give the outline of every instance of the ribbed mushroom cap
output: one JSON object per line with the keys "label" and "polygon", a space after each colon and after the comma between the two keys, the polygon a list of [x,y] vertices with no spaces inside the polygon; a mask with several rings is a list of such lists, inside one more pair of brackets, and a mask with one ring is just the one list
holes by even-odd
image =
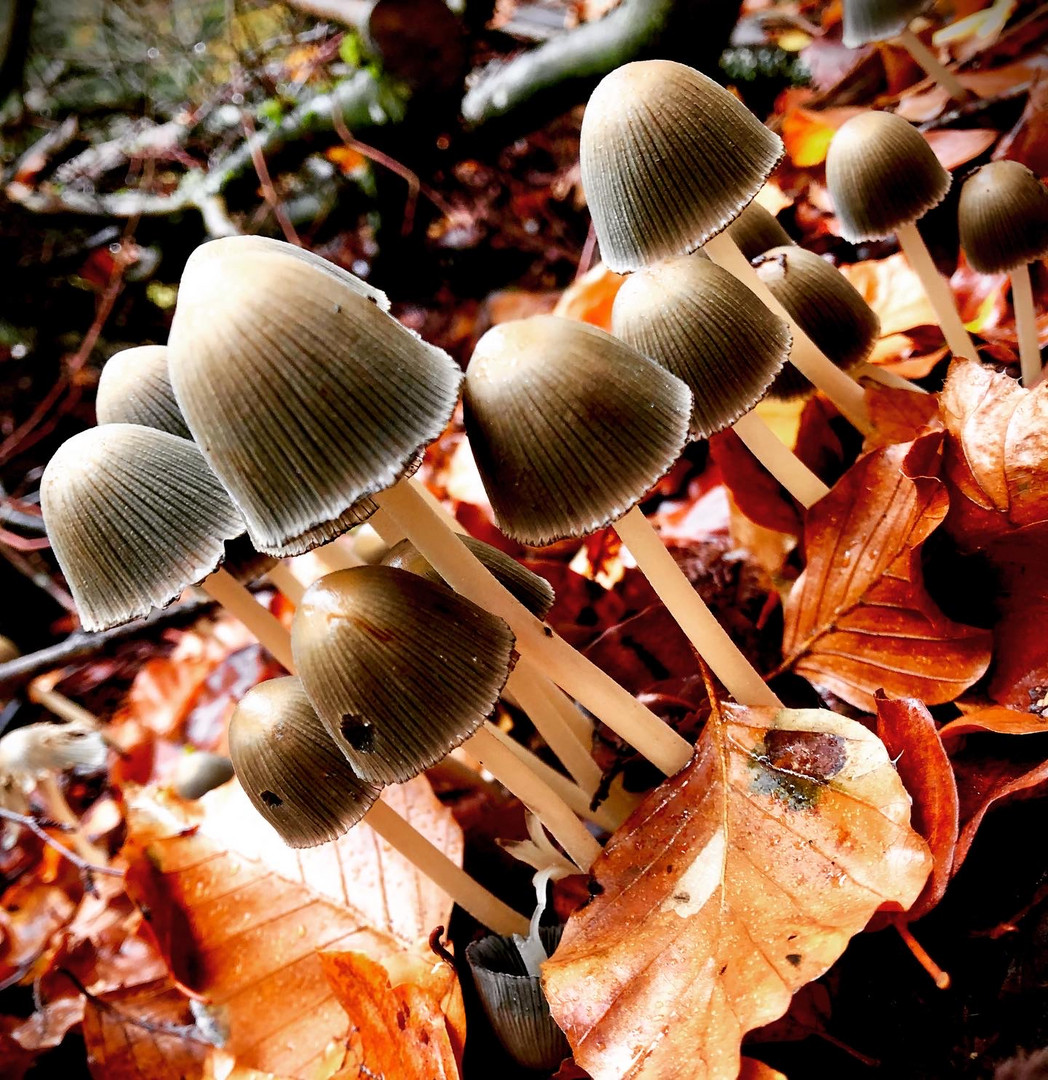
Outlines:
{"label": "ribbed mushroom cap", "polygon": [[41,481],[41,505],[49,536],[86,630],[100,630],[143,616],[177,598],[184,588],[207,577],[223,561],[224,542],[244,532],[243,520],[194,443],[165,432],[129,424],[112,424],[83,431],[64,442],[48,463]]}
{"label": "ribbed mushroom cap", "polygon": [[843,44],[848,48],[858,48],[867,43],[888,40],[895,37],[907,28],[912,20],[929,6],[930,0],[843,0]]}
{"label": "ribbed mushroom cap", "polygon": [[[555,600],[554,590],[546,579],[531,571],[503,551],[472,536],[460,535],[460,539],[479,561],[537,618],[544,620]],[[439,582],[444,580],[406,538],[388,551],[381,560],[381,564],[404,570]]]}
{"label": "ribbed mushroom cap", "polygon": [[594,90],[585,111],[580,144],[581,176],[604,263],[615,272],[629,272],[668,256],[689,253],[725,228],[756,194],[783,155],[782,142],[721,85],[683,64],[662,60],[631,62],[609,73]]}
{"label": "ribbed mushroom cap", "polygon": [[879,111],[858,114],[844,123],[831,140],[826,161],[827,186],[840,220],[842,237],[852,242],[887,238],[902,224],[914,221],[940,202],[950,187],[951,177],[939,162],[927,141],[911,124],[896,114]]}
{"label": "ribbed mushroom cap", "polygon": [[506,624],[442,585],[399,569],[368,565],[324,576],[307,590],[292,621],[292,651],[306,692],[331,735],[359,775],[379,783],[403,782],[441,760],[450,750],[467,739],[492,713],[510,670],[514,638]]}
{"label": "ribbed mushroom cap", "polygon": [[982,166],[965,181],[959,199],[959,223],[961,244],[971,265],[981,273],[1004,272],[1048,255],[1048,190],[1028,167],[1014,160],[999,160]]}
{"label": "ribbed mushroom cap", "polygon": [[519,543],[540,546],[570,537],[582,537],[616,520],[632,508],[671,467],[687,440],[692,396],[683,382],[618,339],[590,325],[553,316],[536,316],[494,326],[478,342],[468,369],[464,394],[464,412],[467,434],[499,528]]}
{"label": "ribbed mushroom cap", "polygon": [[245,516],[252,541],[258,549],[279,556],[305,552],[367,517],[373,506],[364,499],[391,486],[415,464],[419,452],[442,431],[454,409],[462,375],[451,358],[396,322],[370,296],[363,283],[350,287],[344,271],[322,270],[300,252],[273,241],[263,247],[258,237],[232,237],[210,242],[195,250],[187,263],[169,341],[171,378],[184,416],[206,458]]}
{"label": "ribbed mushroom cap", "polygon": [[774,314],[743,284],[715,263],[692,255],[669,259],[629,276],[616,295],[612,315],[613,331],[618,337],[683,380],[694,393],[690,432],[694,438],[706,437],[730,425],[759,401],[789,357],[792,338],[786,322]]}
{"label": "ribbed mushroom cap", "polygon": [[[814,253],[794,244],[768,250],[758,262],[757,273],[795,321],[834,364],[846,371],[863,362],[869,355],[880,333],[879,319],[860,294],[834,266]],[[777,398],[787,399],[810,393],[814,387],[793,365],[785,365],[768,393]]]}
{"label": "ribbed mushroom cap", "polygon": [[131,348],[115,353],[104,365],[97,388],[96,413],[99,424],[130,423],[159,429],[189,440],[191,435],[176,401],[168,371],[167,347],[154,345]]}
{"label": "ribbed mushroom cap", "polygon": [[239,702],[230,721],[228,735],[230,754],[237,778],[255,808],[291,848],[311,847],[336,839],[361,820],[379,796],[380,788],[358,777],[317,716],[298,678],[285,677],[268,680],[252,688]]}
{"label": "ribbed mushroom cap", "polygon": [[751,202],[727,228],[727,233],[747,259],[751,261],[771,248],[794,243],[777,218],[757,202]]}

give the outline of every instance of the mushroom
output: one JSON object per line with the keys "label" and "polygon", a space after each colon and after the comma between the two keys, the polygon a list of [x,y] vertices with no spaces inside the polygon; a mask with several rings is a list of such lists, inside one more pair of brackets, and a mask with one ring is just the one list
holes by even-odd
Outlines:
{"label": "mushroom", "polygon": [[831,140],[826,161],[827,185],[840,221],[841,236],[854,243],[885,238],[895,234],[912,268],[916,272],[939,321],[950,351],[957,357],[977,358],[977,351],[959,315],[949,285],[938,272],[915,222],[943,199],[952,181],[923,136],[902,117],[887,112],[873,111],[854,116],[843,124]]}
{"label": "mushroom", "polygon": [[843,44],[848,48],[854,49],[870,43],[892,41],[902,46],[922,70],[954,99],[960,101],[967,100],[968,93],[955,75],[946,68],[910,28],[910,23],[930,6],[932,0],[843,0]]}
{"label": "mushroom", "polygon": [[[661,59],[628,63],[608,74],[595,89],[588,103],[582,125],[580,151],[582,180],[604,262],[615,272],[631,272],[671,256],[691,253],[701,246],[711,259],[735,275],[780,317],[787,317],[725,230],[754,197],[782,156],[782,142],[724,88],[685,65]],[[790,359],[863,431],[870,430],[862,388],[823,356],[801,329],[790,323],[794,344]]]}
{"label": "mushroom", "polygon": [[960,240],[969,262],[980,273],[1008,272],[1011,282],[1023,384],[1030,387],[1040,378],[1042,368],[1029,264],[1048,255],[1048,190],[1028,167],[1014,160],[998,160],[982,166],[967,179],[962,187],[959,205]]}
{"label": "mushroom", "polygon": [[234,770],[230,759],[224,755],[200,750],[190,750],[183,753],[176,765],[172,785],[179,796],[188,800],[198,800],[208,792],[228,782],[234,775]]}
{"label": "mushroom", "polygon": [[315,582],[307,591],[292,623],[292,650],[305,691],[335,743],[361,777],[376,783],[404,782],[442,759],[451,749],[468,741],[469,751],[540,817],[577,865],[587,869],[601,849],[567,806],[485,729],[510,672],[514,637],[506,624],[442,584],[395,568],[368,566],[337,572]]}
{"label": "mushroom", "polygon": [[317,717],[297,677],[272,679],[249,690],[237,705],[229,725],[230,753],[237,777],[253,806],[291,848],[315,846],[338,838],[362,820],[480,922],[502,933],[518,932],[528,922],[464,872],[379,798],[381,788],[358,778]]}
{"label": "mushroom", "polygon": [[793,240],[775,217],[758,202],[754,201],[746,206],[739,215],[727,228],[728,235],[740,250],[745,258],[751,262],[766,251],[774,247],[793,244]]}
{"label": "mushroom", "polygon": [[778,705],[778,700],[706,607],[636,505],[674,463],[688,437],[692,408],[691,393],[683,382],[618,339],[590,325],[553,316],[538,316],[497,325],[480,338],[467,371],[464,404],[465,426],[499,529],[520,543],[540,546],[571,537],[580,537],[611,524],[691,642],[735,698],[746,705]]}
{"label": "mushroom", "polygon": [[697,254],[669,258],[629,276],[617,293],[612,312],[612,328],[616,336],[681,379],[693,393],[690,437],[701,439],[730,426],[772,474],[806,507],[826,494],[828,489],[774,434],[752,410],[775,380],[783,378],[792,340],[786,323],[769,311],[749,289],[721,267]]}
{"label": "mushroom", "polygon": [[148,345],[123,350],[112,355],[103,368],[97,388],[96,409],[99,424],[130,423],[158,429],[189,440],[191,435],[179,409],[170,381],[166,346]]}

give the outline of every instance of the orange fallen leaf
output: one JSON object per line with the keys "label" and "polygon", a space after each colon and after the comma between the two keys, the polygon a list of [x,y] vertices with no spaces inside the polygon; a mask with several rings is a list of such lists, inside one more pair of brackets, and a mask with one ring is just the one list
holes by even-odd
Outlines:
{"label": "orange fallen leaf", "polygon": [[697,1080],[738,1075],[743,1035],[785,1013],[795,990],[824,973],[882,904],[911,905],[932,868],[927,845],[909,826],[910,800],[879,739],[858,723],[826,711],[753,709],[730,705],[707,723],[690,765],[653,792],[612,839],[593,867],[592,899],[569,919],[560,946],[543,967],[543,982],[553,1016],[566,1033],[578,1063],[596,1080]]}
{"label": "orange fallen leaf", "polygon": [[924,325],[938,325],[938,321],[925,295],[919,279],[902,253],[897,253],[887,258],[843,265],[839,269],[877,315],[881,323],[880,334],[885,337]]}
{"label": "orange fallen leaf", "polygon": [[940,738],[945,740],[980,732],[1021,735],[1032,734],[1042,734],[1048,732],[1048,717],[1040,713],[1024,712],[1003,707],[990,707],[966,714],[939,729]]}
{"label": "orange fallen leaf", "polygon": [[950,170],[956,169],[980,156],[996,142],[999,137],[998,131],[985,129],[936,129],[924,133],[925,137],[943,168]]}
{"label": "orange fallen leaf", "polygon": [[856,706],[874,712],[874,693],[881,688],[891,697],[918,697],[931,705],[952,700],[984,673],[990,661],[990,633],[952,621],[942,614],[925,589],[920,561],[921,545],[944,520],[950,503],[944,484],[933,474],[938,470],[937,449],[942,437],[939,433],[867,453],[807,514],[804,539],[809,562],[785,601],[784,665]]}
{"label": "orange fallen leaf", "polygon": [[864,445],[869,448],[913,441],[920,435],[941,427],[938,402],[934,395],[899,389],[871,382],[866,388],[866,404],[874,430]]}
{"label": "orange fallen leaf", "polygon": [[612,307],[618,291],[625,279],[624,275],[615,273],[599,262],[565,290],[552,312],[557,315],[590,323],[610,332]]}
{"label": "orange fallen leaf", "polygon": [[853,107],[844,107],[815,110],[800,106],[788,111],[782,118],[782,136],[786,151],[795,166],[799,168],[809,168],[822,164],[825,160],[830,143],[837,130],[847,121],[864,110]]}
{"label": "orange fallen leaf", "polygon": [[738,1080],[788,1080],[784,1074],[755,1059],[744,1057],[742,1061],[742,1066],[740,1070]]}

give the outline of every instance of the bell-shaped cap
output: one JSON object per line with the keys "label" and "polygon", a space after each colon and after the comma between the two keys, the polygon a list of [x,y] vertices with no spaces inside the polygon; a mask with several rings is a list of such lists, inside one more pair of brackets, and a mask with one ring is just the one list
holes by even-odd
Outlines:
{"label": "bell-shaped cap", "polygon": [[929,6],[930,0],[843,0],[842,20],[843,24],[843,44],[848,48],[858,48],[867,43],[890,40],[906,30],[911,22]]}
{"label": "bell-shaped cap", "polygon": [[[460,535],[460,539],[472,553],[524,607],[539,619],[544,620],[555,600],[554,589],[546,579],[528,569],[503,551],[472,536]],[[382,565],[398,568],[439,582],[444,580],[406,538],[389,550],[381,560]]]}
{"label": "bell-shaped cap", "polygon": [[683,380],[693,392],[691,433],[694,438],[706,437],[732,424],[760,400],[788,358],[792,339],[787,323],[773,313],[744,285],[714,262],[691,255],[669,259],[627,277],[615,299],[611,318],[615,335]]}
{"label": "bell-shaped cap", "polygon": [[252,541],[258,549],[280,557],[309,550],[369,516],[368,497],[391,486],[414,465],[421,450],[444,429],[456,403],[462,372],[445,352],[429,345],[386,313],[365,284],[350,285],[345,271],[320,268],[296,248],[255,237],[228,237],[202,245],[189,256],[169,340],[171,378],[182,412],[203,453],[245,517]]}
{"label": "bell-shaped cap", "polygon": [[959,199],[959,224],[961,244],[971,265],[981,273],[1004,272],[1048,255],[1048,190],[1031,170],[1017,160],[998,160],[982,166],[965,181]]}
{"label": "bell-shaped cap", "polygon": [[950,187],[951,179],[920,132],[899,115],[880,111],[869,111],[851,118],[840,127],[831,140],[826,161],[827,186],[840,221],[841,235],[852,243],[889,237],[900,225],[915,221],[941,201]]}
{"label": "bell-shaped cap", "polygon": [[628,272],[670,256],[689,253],[725,228],[751,200],[781,159],[783,143],[726,89],[690,67],[663,59],[631,62],[609,73],[594,90],[583,117],[580,148],[581,176],[604,263],[615,272]]}
{"label": "bell-shaped cap", "polygon": [[237,706],[230,721],[228,735],[230,755],[237,778],[254,807],[291,848],[311,847],[336,839],[361,820],[379,796],[380,788],[358,777],[321,722],[296,676],[267,680],[248,691]]}
{"label": "bell-shaped cap", "polygon": [[183,752],[174,771],[172,786],[179,796],[188,800],[198,800],[208,792],[228,782],[234,775],[234,770],[230,759],[224,755],[206,751],[197,751]]}
{"label": "bell-shaped cap", "polygon": [[63,443],[47,465],[41,481],[41,506],[52,548],[69,585],[85,630],[100,630],[132,620],[173,601],[186,587],[207,577],[224,559],[224,542],[243,533],[245,523],[194,443],[155,429],[126,424],[111,424],[83,431]]}
{"label": "bell-shaped cap", "polygon": [[727,232],[746,259],[751,261],[771,248],[795,243],[775,216],[755,201],[750,203],[728,227]]}
{"label": "bell-shaped cap", "polygon": [[166,346],[148,345],[123,350],[110,357],[103,368],[97,388],[96,413],[99,424],[128,423],[154,428],[188,439],[191,435],[176,401],[168,371],[168,356]]}
{"label": "bell-shaped cap", "polygon": [[492,713],[510,671],[514,637],[505,623],[439,583],[392,567],[366,566],[333,573],[313,583],[302,598],[292,624],[292,650],[304,688],[330,734],[359,775],[378,783],[403,782],[441,760],[451,749],[465,741]]}
{"label": "bell-shaped cap", "polygon": [[[842,370],[848,371],[864,361],[873,349],[880,332],[879,319],[860,294],[836,268],[816,254],[796,245],[789,245],[768,250],[758,261],[757,273],[793,319],[827,357]],[[785,365],[768,392],[774,397],[788,399],[810,393],[814,387],[793,365]]]}
{"label": "bell-shaped cap", "polygon": [[467,371],[463,402],[467,434],[499,529],[519,543],[540,546],[570,537],[582,537],[617,520],[640,501],[673,464],[687,440],[692,404],[689,388],[668,371],[604,331],[584,323],[546,315],[496,325],[479,340]]}

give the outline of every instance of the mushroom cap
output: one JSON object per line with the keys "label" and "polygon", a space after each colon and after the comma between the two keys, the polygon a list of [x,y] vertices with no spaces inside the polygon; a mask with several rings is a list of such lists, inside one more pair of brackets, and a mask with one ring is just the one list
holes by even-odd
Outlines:
{"label": "mushroom cap", "polygon": [[645,60],[626,64],[609,73],[594,90],[583,117],[580,148],[581,176],[604,263],[615,272],[630,272],[666,257],[691,252],[725,228],[754,197],[783,155],[782,141],[722,86],[686,65],[665,60]]}
{"label": "mushroom cap", "polygon": [[292,650],[304,688],[332,738],[360,776],[379,783],[403,782],[441,760],[451,749],[465,741],[492,714],[510,671],[514,637],[506,624],[441,584],[393,567],[364,566],[327,575],[311,585],[298,606],[292,625]]}
{"label": "mushroom cap", "polygon": [[[516,598],[537,618],[544,620],[555,600],[554,589],[546,579],[528,569],[503,551],[472,536],[460,535],[460,539],[472,553],[499,581]],[[389,550],[381,560],[381,564],[404,570],[438,582],[444,581],[410,541],[405,539]]]}
{"label": "mushroom cap", "polygon": [[773,313],[750,290],[727,271],[707,259],[686,255],[665,260],[628,277],[617,293],[611,315],[614,334],[685,382],[694,394],[690,432],[693,438],[706,437],[730,425],[759,401],[789,357],[792,340],[787,323]]}
{"label": "mushroom cap", "polygon": [[839,218],[843,237],[852,243],[889,237],[900,225],[914,221],[942,201],[951,184],[951,177],[939,162],[927,141],[911,124],[897,114],[871,110],[853,117],[844,123],[831,140],[826,161],[827,186]]}
{"label": "mushroom cap", "polygon": [[961,244],[971,265],[981,273],[1004,272],[1048,255],[1048,190],[1031,170],[1017,160],[998,160],[982,166],[965,181],[959,199],[959,223]]}
{"label": "mushroom cap", "polygon": [[112,355],[103,367],[97,388],[96,413],[99,424],[130,423],[159,429],[189,440],[191,435],[176,401],[169,375],[167,347],[158,345],[146,345],[123,350]]}
{"label": "mushroom cap", "polygon": [[182,412],[201,450],[245,517],[252,541],[259,550],[282,557],[312,549],[366,518],[374,507],[367,498],[391,486],[414,465],[421,450],[443,430],[455,407],[463,373],[445,352],[430,345],[385,313],[369,288],[334,266],[324,270],[297,248],[256,237],[228,237],[202,245],[188,259],[169,340],[171,378]]}
{"label": "mushroom cap", "polygon": [[208,577],[224,559],[224,542],[242,534],[245,523],[194,443],[155,429],[127,424],[111,424],[82,431],[62,444],[48,463],[41,481],[41,507],[52,547],[69,585],[85,630],[100,630],[132,620],[173,601],[188,586]]}
{"label": "mushroom cap", "polygon": [[894,38],[907,29],[911,21],[928,8],[931,0],[843,0],[842,20],[843,24],[843,44],[848,48],[858,48],[865,44]]}
{"label": "mushroom cap", "polygon": [[316,714],[298,677],[273,678],[250,689],[237,705],[229,724],[228,738],[230,754],[236,775],[252,804],[288,846],[296,848],[316,846],[338,838],[360,821],[378,798],[381,788],[358,777]]}
{"label": "mushroom cap", "polygon": [[[758,260],[757,273],[793,319],[827,357],[841,369],[847,371],[861,363],[869,356],[880,334],[879,318],[849,281],[831,264],[816,254],[793,244],[770,249]],[[785,365],[773,384],[768,394],[781,399],[793,398],[812,392],[813,386],[793,365]]]}
{"label": "mushroom cap", "polygon": [[727,233],[738,247],[746,259],[751,261],[771,248],[795,243],[775,216],[755,201],[749,204],[727,228]]}
{"label": "mushroom cap", "polygon": [[230,759],[223,755],[206,751],[195,750],[191,752],[184,752],[177,762],[172,779],[172,786],[180,797],[189,800],[198,800],[209,791],[221,786],[234,777],[234,770]]}
{"label": "mushroom cap", "polygon": [[464,399],[465,427],[499,529],[519,543],[540,546],[570,537],[582,537],[618,519],[634,506],[671,467],[688,439],[692,395],[683,382],[621,341],[591,325],[553,316],[535,316],[494,326],[478,342],[467,372]]}

